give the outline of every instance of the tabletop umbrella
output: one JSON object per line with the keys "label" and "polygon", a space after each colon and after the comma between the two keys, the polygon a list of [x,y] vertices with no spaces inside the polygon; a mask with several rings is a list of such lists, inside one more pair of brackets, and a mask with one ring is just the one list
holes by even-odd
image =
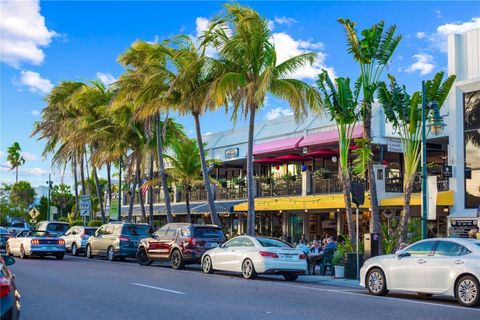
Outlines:
{"label": "tabletop umbrella", "polygon": [[327,149],[320,149],[322,150],[318,150],[310,152],[304,155],[305,157],[312,158],[329,158],[333,156],[338,156],[338,152],[333,150]]}
{"label": "tabletop umbrella", "polygon": [[292,162],[303,162],[307,160],[309,160],[300,155],[294,154],[289,154],[285,155],[274,158],[276,160],[279,162],[283,163]]}
{"label": "tabletop umbrella", "polygon": [[259,160],[254,160],[254,163],[261,164],[280,164],[281,162],[272,157],[265,157],[267,158],[257,159]]}

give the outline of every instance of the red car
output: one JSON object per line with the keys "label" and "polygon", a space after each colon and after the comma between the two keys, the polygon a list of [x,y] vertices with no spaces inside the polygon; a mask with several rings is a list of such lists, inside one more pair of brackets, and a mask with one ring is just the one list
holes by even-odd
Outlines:
{"label": "red car", "polygon": [[170,260],[173,269],[181,269],[187,264],[198,264],[204,252],[218,246],[226,241],[226,239],[222,229],[214,225],[200,225],[185,223],[170,223],[156,230],[151,237],[142,239],[139,245],[136,256],[137,262],[141,265],[149,265],[156,261],[161,261]]}

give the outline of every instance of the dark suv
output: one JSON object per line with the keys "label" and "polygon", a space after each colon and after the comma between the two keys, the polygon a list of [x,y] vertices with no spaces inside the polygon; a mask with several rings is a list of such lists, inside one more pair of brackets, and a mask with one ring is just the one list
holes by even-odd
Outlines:
{"label": "dark suv", "polygon": [[171,264],[174,269],[181,269],[187,264],[194,264],[199,263],[204,252],[225,242],[226,239],[222,229],[214,225],[200,225],[184,223],[170,223],[156,230],[150,238],[142,239],[138,248],[136,257],[139,264],[144,265],[149,265],[158,260],[170,260]]}
{"label": "dark suv", "polygon": [[86,245],[85,253],[88,258],[92,258],[97,255],[102,256],[106,256],[111,262],[117,258],[123,260],[127,257],[135,257],[140,240],[150,236],[150,226],[146,224],[136,224],[128,222],[112,222],[103,225],[95,231],[95,235],[90,236]]}

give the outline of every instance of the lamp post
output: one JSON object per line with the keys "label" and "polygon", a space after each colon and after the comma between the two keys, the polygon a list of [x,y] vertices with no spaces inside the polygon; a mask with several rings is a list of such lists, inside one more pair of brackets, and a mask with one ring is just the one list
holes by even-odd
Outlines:
{"label": "lamp post", "polygon": [[51,182],[51,174],[49,174],[49,177],[47,182],[46,182],[48,186],[48,196],[47,213],[47,221],[51,220],[50,219],[50,198],[51,190],[53,182],[52,180]]}
{"label": "lamp post", "polygon": [[427,137],[426,126],[427,116],[430,111],[434,112],[429,118],[429,130],[436,136],[442,133],[444,128],[447,125],[443,122],[443,118],[440,114],[440,106],[434,101],[429,102],[427,101],[425,81],[422,81],[422,152],[422,208],[421,231],[422,239],[427,239],[428,204],[427,181],[426,141]]}

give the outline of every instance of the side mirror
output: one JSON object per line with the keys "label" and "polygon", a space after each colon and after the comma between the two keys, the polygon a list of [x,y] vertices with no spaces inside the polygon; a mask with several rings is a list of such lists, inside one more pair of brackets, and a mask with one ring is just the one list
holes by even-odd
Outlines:
{"label": "side mirror", "polygon": [[3,255],[2,253],[2,257],[5,262],[6,266],[9,266],[14,264],[15,263],[15,259],[12,257],[7,255]]}
{"label": "side mirror", "polygon": [[218,246],[220,248],[225,248],[225,244],[223,243]]}
{"label": "side mirror", "polygon": [[411,254],[402,250],[398,250],[395,254],[396,257],[399,258],[407,257],[411,256]]}

